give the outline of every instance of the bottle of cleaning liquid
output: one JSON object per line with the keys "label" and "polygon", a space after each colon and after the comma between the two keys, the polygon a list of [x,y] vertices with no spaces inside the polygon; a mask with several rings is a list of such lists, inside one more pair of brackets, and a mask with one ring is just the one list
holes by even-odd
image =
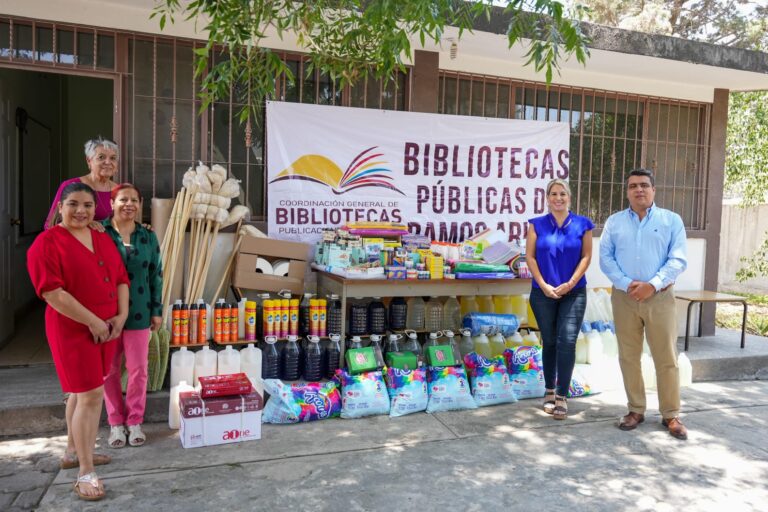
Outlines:
{"label": "bottle of cleaning liquid", "polygon": [[323,357],[323,351],[320,345],[320,338],[317,336],[310,336],[307,338],[308,342],[304,353],[303,376],[305,381],[312,382],[320,381],[323,375],[322,369]]}
{"label": "bottle of cleaning liquid", "polygon": [[421,297],[411,297],[407,304],[407,313],[406,328],[419,331],[425,329],[425,303]]}
{"label": "bottle of cleaning liquid", "polygon": [[179,396],[181,392],[191,392],[195,389],[183,379],[177,384],[172,386],[170,390],[169,409],[169,428],[174,429],[180,429],[180,419]]}
{"label": "bottle of cleaning liquid", "polygon": [[678,356],[679,378],[680,382],[680,386],[683,387],[692,385],[692,365],[689,359],[685,353],[681,352]]}
{"label": "bottle of cleaning liquid", "polygon": [[310,309],[310,300],[314,294],[311,293],[304,293],[299,305],[299,335],[303,337],[310,334],[310,326],[311,322]]}
{"label": "bottle of cleaning liquid", "polygon": [[387,338],[383,351],[384,355],[388,354],[392,352],[399,352],[405,349],[402,344],[401,340],[404,336],[402,334],[394,333],[390,333]]}
{"label": "bottle of cleaning liquid", "polygon": [[256,305],[256,334],[257,338],[261,339],[265,336],[264,327],[264,302],[270,299],[269,293],[260,293],[262,294],[257,294],[255,299]]}
{"label": "bottle of cleaning liquid", "polygon": [[598,331],[593,330],[586,334],[588,351],[587,362],[590,364],[598,364],[601,362],[603,355],[603,349],[602,338]]}
{"label": "bottle of cleaning liquid", "polygon": [[348,343],[348,349],[356,349],[363,348],[362,341],[360,336],[355,335],[351,337]]}
{"label": "bottle of cleaning liquid", "polygon": [[281,357],[277,347],[277,336],[266,336],[264,340],[265,344],[262,357],[263,361],[262,372],[261,374],[263,379],[280,379],[280,371]]}
{"label": "bottle of cleaning liquid", "polygon": [[523,345],[528,346],[539,346],[540,342],[538,337],[534,331],[529,331],[529,333],[524,336],[523,339]]}
{"label": "bottle of cleaning liquid", "polygon": [[614,358],[618,356],[618,344],[617,339],[615,335],[610,329],[611,328],[607,328],[602,332],[600,334],[603,345],[603,352],[604,356],[610,358]]}
{"label": "bottle of cleaning liquid", "polygon": [[588,361],[588,344],[587,339],[583,331],[580,330],[577,337],[575,349],[575,364],[586,364]]}
{"label": "bottle of cleaning liquid", "polygon": [[186,347],[181,347],[180,349],[172,354],[170,364],[171,367],[170,382],[171,387],[177,386],[181,381],[185,381],[191,384],[194,378],[195,360],[195,354],[187,349]]}
{"label": "bottle of cleaning liquid", "polygon": [[506,350],[505,339],[501,332],[497,330],[489,339],[489,343],[492,357],[503,355],[505,348]]}
{"label": "bottle of cleaning liquid", "polygon": [[240,371],[246,374],[251,380],[261,379],[262,371],[262,351],[255,347],[253,343],[249,343],[247,346],[240,350]]}
{"label": "bottle of cleaning liquid", "polygon": [[334,377],[337,369],[340,368],[340,357],[341,353],[340,342],[340,334],[331,333],[325,353],[326,354],[324,367],[326,378],[330,379]]}
{"label": "bottle of cleaning liquid", "polygon": [[450,345],[454,356],[460,356],[461,352],[459,345],[456,339],[453,331],[449,330],[445,330],[443,333],[445,338],[443,344]]}
{"label": "bottle of cleaning liquid", "polygon": [[327,330],[328,334],[340,334],[342,331],[342,310],[341,301],[338,295],[332,294],[328,296],[327,302],[328,306],[327,317]]}
{"label": "bottle of cleaning liquid", "polygon": [[362,336],[367,333],[368,325],[368,318],[367,305],[362,298],[355,298],[355,301],[350,304],[349,309],[349,333],[352,335]]}
{"label": "bottle of cleaning liquid", "polygon": [[408,314],[408,305],[403,297],[396,297],[391,300],[389,307],[389,329],[395,331],[400,331],[406,329]]}
{"label": "bottle of cleaning liquid", "polygon": [[511,335],[507,336],[505,340],[505,344],[507,348],[512,349],[523,345],[523,339],[519,332],[520,331],[514,331]]}
{"label": "bottle of cleaning liquid", "polygon": [[494,309],[495,314],[516,314],[513,308],[513,304],[511,299],[512,295],[493,295]]}
{"label": "bottle of cleaning liquid", "polygon": [[[400,346],[402,351],[408,351],[414,353],[417,357],[421,357],[422,353],[421,346],[418,340],[418,336],[416,332],[412,330],[405,330],[405,339]],[[390,334],[390,339],[394,336],[401,336],[398,334]]]}
{"label": "bottle of cleaning liquid", "polygon": [[480,310],[476,297],[471,295],[469,296],[462,296],[460,300],[460,308],[462,320],[468,313],[479,312]]}
{"label": "bottle of cleaning liquid", "polygon": [[368,305],[367,318],[368,316],[368,333],[381,335],[385,334],[387,327],[387,311],[380,297],[373,297],[373,300]]}
{"label": "bottle of cleaning liquid", "polygon": [[442,344],[440,340],[443,333],[440,331],[436,331],[434,332],[430,332],[427,339],[424,344],[423,351],[426,353],[428,347],[432,346],[436,346]]}
{"label": "bottle of cleaning liquid", "polygon": [[199,382],[199,378],[205,376],[212,376],[217,375],[217,355],[215,351],[211,350],[209,346],[205,346],[195,354],[195,368],[193,385],[197,386]]}
{"label": "bottle of cleaning liquid", "polygon": [[470,353],[475,351],[474,344],[470,329],[461,329],[461,339],[459,343],[459,348],[462,358],[466,355]]}
{"label": "bottle of cleaning liquid", "polygon": [[287,337],[287,342],[281,354],[281,379],[291,381],[298,380],[300,377],[300,349],[297,342],[297,336],[291,335]]}
{"label": "bottle of cleaning liquid", "polygon": [[477,354],[487,359],[491,358],[492,354],[488,337],[485,333],[481,331],[479,335],[478,335],[473,338],[474,350]]}
{"label": "bottle of cleaning liquid", "polygon": [[240,373],[241,367],[240,355],[239,351],[233,349],[232,345],[228,345],[224,350],[218,352],[218,361],[217,374],[219,375]]}
{"label": "bottle of cleaning liquid", "polygon": [[370,337],[370,345],[368,345],[374,349],[375,356],[377,360],[383,364],[384,358],[384,349],[382,341],[382,335],[372,334]]}
{"label": "bottle of cleaning liquid", "polygon": [[479,312],[484,313],[494,313],[494,304],[492,296],[488,295],[480,295],[477,300],[479,308]]}
{"label": "bottle of cleaning liquid", "polygon": [[443,323],[441,327],[442,330],[450,330],[456,333],[461,329],[462,318],[461,311],[461,307],[456,297],[457,296],[450,296],[443,305]]}
{"label": "bottle of cleaning liquid", "polygon": [[439,331],[443,326],[443,305],[436,296],[431,296],[425,305],[425,330],[432,331]]}

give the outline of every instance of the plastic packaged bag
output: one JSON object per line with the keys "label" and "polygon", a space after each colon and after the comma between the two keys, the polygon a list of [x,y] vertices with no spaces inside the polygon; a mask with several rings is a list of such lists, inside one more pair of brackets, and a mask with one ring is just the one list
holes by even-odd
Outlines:
{"label": "plastic packaged bag", "polygon": [[262,423],[286,424],[312,421],[340,416],[341,408],[341,398],[336,383],[332,381],[320,383],[316,382],[304,384],[287,384],[278,379],[264,379],[263,384],[265,389],[270,396],[263,411],[262,418]]}
{"label": "plastic packaged bag", "polygon": [[470,392],[470,386],[464,369],[460,366],[450,367],[429,367],[427,371],[429,399],[426,412],[431,413],[453,410],[470,409],[476,409],[477,405]]}
{"label": "plastic packaged bag", "polygon": [[512,314],[505,314],[483,313],[472,312],[465,315],[462,322],[463,328],[472,330],[472,336],[476,336],[482,333],[489,334],[495,332],[500,332],[505,336],[511,335],[518,330],[519,325],[519,321],[516,315]]}
{"label": "plastic packaged bag", "polygon": [[573,373],[569,389],[569,397],[572,398],[596,394],[600,392],[599,387],[596,383],[597,379],[596,374],[599,370],[595,365],[587,364],[576,364]]}
{"label": "plastic packaged bag", "polygon": [[341,382],[342,396],[341,418],[356,418],[373,415],[390,413],[390,398],[381,371],[379,370],[352,375],[343,369],[338,369],[336,377]]}
{"label": "plastic packaged bag", "polygon": [[426,380],[426,370],[423,368],[417,368],[409,370],[405,370],[389,367],[386,371],[386,379],[387,387],[391,401],[390,414],[392,418],[426,410],[428,401],[428,394]]}
{"label": "plastic packaged bag", "polygon": [[463,358],[470,377],[472,394],[478,407],[516,402],[517,400],[514,394],[508,373],[504,363],[504,359],[501,355],[488,359],[472,351]]}
{"label": "plastic packaged bag", "polygon": [[540,346],[520,346],[513,349],[508,349],[504,351],[504,356],[510,376],[510,379],[513,391],[518,400],[532,398],[544,397],[545,392],[545,388]]}

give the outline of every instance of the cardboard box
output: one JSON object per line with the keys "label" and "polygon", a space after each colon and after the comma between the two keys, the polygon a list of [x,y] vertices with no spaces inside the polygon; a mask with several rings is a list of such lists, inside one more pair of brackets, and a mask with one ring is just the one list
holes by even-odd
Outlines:
{"label": "cardboard box", "polygon": [[196,392],[182,392],[179,397],[180,417],[180,427],[179,434],[183,448],[190,448],[223,444],[252,440],[257,440],[261,438],[261,418],[263,406],[263,396],[255,392],[245,395],[210,398],[205,400]]}
{"label": "cardboard box", "polygon": [[[265,238],[258,238],[246,236],[242,239],[232,279],[234,286],[251,290],[276,292],[285,289],[290,290],[293,294],[301,295],[304,291],[304,279],[308,261],[312,248],[308,244]],[[262,258],[272,263],[282,258],[289,261],[288,276],[278,276],[260,273],[256,271],[258,258]]]}
{"label": "cardboard box", "polygon": [[427,359],[430,365],[435,367],[456,366],[461,364],[461,359],[459,354],[454,354],[451,345],[437,345],[435,346],[428,346],[426,350]]}
{"label": "cardboard box", "polygon": [[237,396],[253,392],[253,388],[249,379],[245,373],[238,373],[236,374],[230,374],[210,376],[204,376],[199,378],[201,389],[200,393],[202,398],[209,398],[223,396]]}

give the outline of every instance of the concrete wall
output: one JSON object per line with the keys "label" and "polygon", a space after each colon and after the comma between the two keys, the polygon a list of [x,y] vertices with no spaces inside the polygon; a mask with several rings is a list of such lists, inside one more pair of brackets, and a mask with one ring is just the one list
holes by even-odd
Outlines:
{"label": "concrete wall", "polygon": [[739,261],[741,257],[750,257],[768,235],[768,204],[745,208],[735,205],[723,204],[722,218],[718,288],[723,290],[768,293],[768,277],[750,279],[743,284],[735,280],[735,273],[744,265]]}

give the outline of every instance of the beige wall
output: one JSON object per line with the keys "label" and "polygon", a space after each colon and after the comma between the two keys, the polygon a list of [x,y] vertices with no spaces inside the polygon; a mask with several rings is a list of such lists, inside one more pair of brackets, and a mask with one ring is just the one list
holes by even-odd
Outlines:
{"label": "beige wall", "polygon": [[735,280],[735,274],[743,264],[739,261],[741,257],[752,255],[768,234],[768,204],[745,208],[735,205],[723,204],[718,284],[720,289],[734,291],[753,291],[763,293],[768,293],[768,277],[751,279],[744,283],[740,283]]}

